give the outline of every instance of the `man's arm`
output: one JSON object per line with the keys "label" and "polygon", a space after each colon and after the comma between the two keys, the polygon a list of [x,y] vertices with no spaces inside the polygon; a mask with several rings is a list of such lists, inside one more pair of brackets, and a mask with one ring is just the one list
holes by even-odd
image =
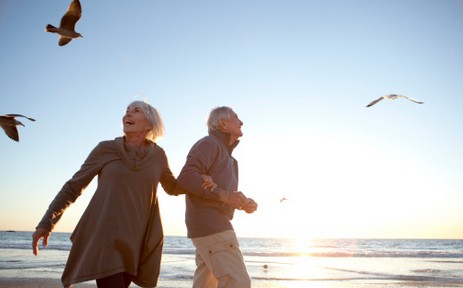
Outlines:
{"label": "man's arm", "polygon": [[224,191],[220,186],[210,189],[204,189],[203,185],[204,183],[203,175],[209,175],[208,172],[214,163],[216,155],[220,152],[217,150],[221,148],[206,140],[202,139],[193,146],[189,153],[185,164],[177,179],[178,184],[188,191],[187,193],[206,199],[221,202],[229,205],[237,209],[245,205],[247,199],[242,192],[234,191]]}
{"label": "man's arm", "polygon": [[178,184],[188,191],[188,193],[205,199],[224,202],[227,197],[227,191],[225,191],[219,187],[215,187],[215,189],[204,189],[203,186],[204,181],[202,175],[207,175],[214,162],[216,153],[218,148],[204,140],[199,140],[192,148],[189,153],[185,164],[177,179]]}

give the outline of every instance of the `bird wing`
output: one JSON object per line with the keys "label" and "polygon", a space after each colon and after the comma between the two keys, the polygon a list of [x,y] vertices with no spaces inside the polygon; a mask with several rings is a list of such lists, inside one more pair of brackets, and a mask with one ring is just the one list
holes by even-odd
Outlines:
{"label": "bird wing", "polygon": [[0,125],[3,129],[8,137],[15,141],[19,142],[19,137],[18,132],[16,126],[4,125]]}
{"label": "bird wing", "polygon": [[374,105],[383,99],[385,98],[383,96],[373,101],[366,106],[367,107],[373,106]]}
{"label": "bird wing", "polygon": [[67,44],[72,41],[72,38],[64,37],[60,36],[59,39],[59,46],[63,46]]}
{"label": "bird wing", "polygon": [[23,117],[31,121],[36,121],[35,119],[19,114],[5,114],[7,115],[3,115],[11,118],[18,117]]}
{"label": "bird wing", "polygon": [[411,101],[419,104],[423,104],[424,102],[418,100],[402,95],[398,95],[398,96]]}
{"label": "bird wing", "polygon": [[62,18],[60,23],[60,27],[63,28],[74,31],[75,25],[78,21],[80,18],[82,13],[81,6],[79,0],[73,0],[69,6],[68,10],[67,11]]}

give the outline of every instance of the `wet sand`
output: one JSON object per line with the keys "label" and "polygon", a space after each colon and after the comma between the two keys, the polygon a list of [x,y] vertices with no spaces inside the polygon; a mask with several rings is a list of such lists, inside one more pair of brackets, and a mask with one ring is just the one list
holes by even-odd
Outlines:
{"label": "wet sand", "polygon": [[[383,281],[379,280],[365,281],[284,281],[261,280],[253,281],[252,288],[304,288],[308,287],[313,288],[356,288],[360,287],[365,288],[413,288],[436,287],[446,288],[455,287],[461,287],[462,283],[449,283],[421,281],[416,282],[410,281],[403,282],[401,281]],[[63,287],[59,279],[33,278],[10,278],[0,277],[0,287],[17,288],[59,288]],[[161,279],[157,288],[182,288],[191,287],[192,283],[191,280],[165,280]],[[91,282],[86,282],[71,286],[74,288],[96,288],[96,284]],[[139,287],[133,284],[129,287]]]}

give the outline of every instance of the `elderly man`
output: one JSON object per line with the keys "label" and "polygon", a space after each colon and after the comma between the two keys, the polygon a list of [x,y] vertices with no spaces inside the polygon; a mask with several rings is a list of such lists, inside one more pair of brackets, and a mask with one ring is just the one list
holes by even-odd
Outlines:
{"label": "elderly man", "polygon": [[[232,156],[232,152],[239,142],[239,138],[243,135],[241,128],[243,123],[232,109],[228,107],[218,107],[211,111],[207,122],[209,135],[204,137],[195,143],[188,154],[186,163],[177,179],[179,185],[189,191],[186,197],[186,222],[188,234],[196,248],[196,268],[193,287],[200,288],[225,287],[230,288],[246,288],[252,285],[240,250],[238,241],[231,222],[236,209],[243,210],[247,213],[253,213],[257,208],[257,203],[252,199],[246,197],[243,193],[238,191],[238,163]],[[218,186],[212,190],[202,189],[202,174],[210,175]]]}

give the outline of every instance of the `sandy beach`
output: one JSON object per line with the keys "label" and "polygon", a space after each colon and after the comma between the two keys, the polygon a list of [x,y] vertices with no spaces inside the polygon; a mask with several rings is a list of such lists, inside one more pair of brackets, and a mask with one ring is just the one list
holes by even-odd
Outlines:
{"label": "sandy beach", "polygon": [[[462,283],[438,283],[425,281],[411,282],[410,281],[404,282],[400,281],[396,282],[376,280],[370,281],[357,281],[353,280],[335,281],[282,281],[258,280],[253,282],[253,288],[333,288],[383,288],[398,288],[439,287],[443,288],[458,287],[462,287]],[[59,279],[33,278],[0,278],[0,287],[23,288],[59,288],[63,287]],[[191,280],[161,280],[159,283],[158,288],[182,288],[191,287]],[[73,285],[72,288],[95,288],[97,284],[89,282]],[[139,287],[134,284],[129,287]]]}

